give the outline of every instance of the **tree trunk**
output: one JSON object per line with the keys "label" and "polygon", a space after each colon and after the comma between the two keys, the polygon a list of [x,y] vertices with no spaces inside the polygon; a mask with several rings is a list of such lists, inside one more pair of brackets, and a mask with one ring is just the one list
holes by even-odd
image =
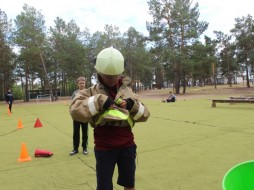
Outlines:
{"label": "tree trunk", "polygon": [[178,74],[175,78],[174,87],[175,85],[175,94],[180,94],[180,81],[179,76]]}
{"label": "tree trunk", "polygon": [[246,83],[248,88],[250,88],[249,76],[248,63],[246,63]]}
{"label": "tree trunk", "polygon": [[44,71],[46,81],[48,84],[49,89],[52,102],[53,100],[54,102],[54,98],[52,89],[48,76],[45,64],[42,54],[42,52],[40,52],[40,56],[42,63],[42,64]]}
{"label": "tree trunk", "polygon": [[186,77],[184,72],[183,77],[183,94],[187,93],[186,92]]}
{"label": "tree trunk", "polygon": [[54,79],[54,83],[55,95],[55,100],[58,100],[58,96],[57,83],[57,74],[58,73],[54,72],[54,77],[55,75]]}
{"label": "tree trunk", "polygon": [[25,92],[24,101],[27,102],[29,101],[28,90],[28,74],[26,70],[25,79]]}
{"label": "tree trunk", "polygon": [[212,67],[213,72],[214,84],[214,88],[217,89],[217,83],[215,71],[215,64],[213,62]]}

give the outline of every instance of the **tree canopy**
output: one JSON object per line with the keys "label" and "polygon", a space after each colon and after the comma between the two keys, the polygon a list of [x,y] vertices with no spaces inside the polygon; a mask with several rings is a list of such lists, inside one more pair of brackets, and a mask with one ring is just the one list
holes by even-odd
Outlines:
{"label": "tree canopy", "polygon": [[199,4],[188,0],[148,0],[149,12],[152,17],[152,21],[145,24],[150,35],[146,36],[132,27],[121,34],[119,27],[107,23],[102,31],[91,33],[87,27],[82,31],[74,20],[67,22],[58,16],[54,21],[54,26],[46,27],[44,17],[41,12],[24,3],[23,9],[13,21],[9,20],[4,11],[0,9],[0,82],[1,86],[0,91],[2,95],[9,88],[18,83],[21,84],[24,96],[24,101],[29,101],[29,90],[39,89],[45,93],[49,92],[53,99],[57,99],[59,90],[62,95],[70,95],[75,88],[75,80],[80,76],[85,76],[88,81],[88,85],[92,85],[96,78],[96,73],[94,69],[94,60],[97,54],[104,48],[112,46],[121,51],[125,58],[125,74],[132,78],[132,87],[135,91],[153,88],[173,87],[176,93],[186,93],[186,86],[216,84],[220,80],[226,79],[230,86],[236,81],[236,77],[245,76],[247,82],[245,86],[250,87],[250,79],[253,79],[254,53],[254,22],[251,15],[235,19],[235,27],[231,29],[231,34],[225,34],[219,31],[214,31],[217,39],[212,39],[208,36],[201,38],[210,23],[199,20]]}

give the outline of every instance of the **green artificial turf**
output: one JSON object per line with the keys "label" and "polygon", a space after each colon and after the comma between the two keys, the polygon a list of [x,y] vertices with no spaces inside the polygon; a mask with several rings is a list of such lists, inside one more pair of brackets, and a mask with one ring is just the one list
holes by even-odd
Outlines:
{"label": "green artificial turf", "polygon": [[[211,108],[211,101],[203,98],[195,98],[197,99],[178,100],[174,103],[164,103],[154,99],[142,99],[152,114],[146,123],[136,123],[133,130],[138,148],[137,155],[136,188],[138,190],[222,190],[222,179],[226,172],[235,165],[243,161],[254,160],[254,139],[254,116],[254,104],[218,104],[216,108]],[[0,178],[1,190],[52,190],[64,189],[83,190],[96,190],[95,160],[93,150],[93,129],[89,127],[89,143],[88,147],[89,155],[85,156],[81,153],[69,157],[69,153],[72,149],[72,121],[68,111],[68,106],[61,102],[53,103],[13,104],[13,115],[8,115],[7,108],[3,102],[0,106],[0,147],[1,151]],[[17,162],[20,155],[21,143],[25,143],[29,154],[33,159],[28,162]],[[34,158],[34,152],[36,148],[52,151],[54,155],[49,158]],[[40,128],[33,128],[38,117],[44,126]],[[115,189],[124,189],[116,184],[117,169],[113,180]],[[22,119],[23,129],[17,129],[19,119]]]}

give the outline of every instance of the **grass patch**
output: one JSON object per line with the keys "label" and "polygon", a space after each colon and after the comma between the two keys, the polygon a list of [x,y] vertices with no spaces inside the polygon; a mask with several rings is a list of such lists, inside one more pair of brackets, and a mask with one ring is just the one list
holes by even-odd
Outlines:
{"label": "grass patch", "polygon": [[[178,100],[174,103],[162,103],[156,99],[142,99],[152,113],[147,123],[139,123],[134,126],[135,139],[138,149],[136,180],[136,189],[143,190],[208,190],[221,189],[222,179],[228,169],[240,162],[253,159],[253,151],[254,147],[253,140],[254,133],[253,104],[218,104],[217,108],[211,108],[211,101],[206,98],[187,99]],[[68,111],[68,107],[62,102],[47,104],[13,104],[13,114],[9,117],[6,105],[0,105],[0,141],[1,155],[0,176],[1,190],[21,190],[34,189],[39,190],[50,189],[59,190],[65,189],[81,190],[96,189],[95,159],[93,152],[93,129],[89,127],[89,142],[88,147],[89,155],[85,156],[81,153],[72,157],[68,155],[72,148],[72,121]],[[17,162],[20,152],[22,142],[26,143],[29,155],[33,161],[21,163]],[[51,150],[55,154],[49,158],[35,158],[33,154],[36,148]],[[32,127],[38,117],[44,126],[40,128]],[[123,189],[116,184],[117,170],[114,176],[114,189]],[[21,119],[24,127],[17,130],[18,119]]]}

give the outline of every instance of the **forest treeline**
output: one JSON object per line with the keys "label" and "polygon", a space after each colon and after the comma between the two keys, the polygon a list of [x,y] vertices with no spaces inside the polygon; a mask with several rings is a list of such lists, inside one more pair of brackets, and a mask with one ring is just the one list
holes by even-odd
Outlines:
{"label": "forest treeline", "polygon": [[41,12],[26,4],[23,5],[23,9],[14,20],[9,20],[4,10],[0,10],[0,95],[2,100],[6,90],[19,84],[24,101],[29,101],[29,92],[35,90],[51,93],[53,100],[57,100],[60,91],[62,95],[70,95],[75,88],[75,81],[78,76],[85,76],[88,80],[88,87],[96,78],[94,67],[94,58],[104,48],[112,46],[121,51],[126,59],[125,74],[131,77],[133,90],[148,89],[154,87],[161,88],[171,84],[176,94],[186,93],[186,86],[204,85],[209,84],[215,85],[221,80],[226,80],[230,87],[239,76],[245,77],[246,87],[250,87],[250,80],[253,76],[254,56],[254,21],[251,15],[235,18],[235,23],[229,34],[214,30],[215,39],[203,35],[209,26],[208,22],[199,20],[199,4],[189,0],[147,0],[152,21],[146,23],[148,33],[147,37],[132,26],[125,32],[121,33],[119,27],[110,24],[106,24],[103,31],[92,32],[84,25],[81,30],[74,20],[67,22],[58,16],[54,20],[54,26],[46,27],[44,16]]}

